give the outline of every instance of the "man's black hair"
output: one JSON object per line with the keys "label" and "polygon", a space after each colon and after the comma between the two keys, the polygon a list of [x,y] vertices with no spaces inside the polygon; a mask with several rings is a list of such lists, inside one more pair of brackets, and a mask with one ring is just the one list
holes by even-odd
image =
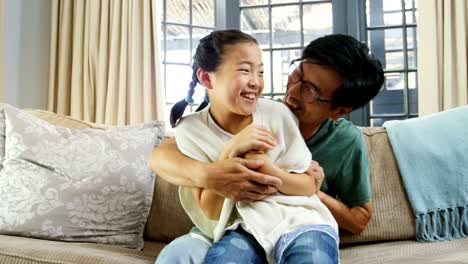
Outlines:
{"label": "man's black hair", "polygon": [[335,108],[339,106],[349,106],[356,109],[366,104],[377,95],[383,84],[384,80],[384,74],[380,61],[370,54],[368,47],[351,36],[339,34],[335,34],[317,38],[304,48],[301,59],[311,60],[319,64],[336,70],[343,79],[343,84],[334,92],[332,107]]}

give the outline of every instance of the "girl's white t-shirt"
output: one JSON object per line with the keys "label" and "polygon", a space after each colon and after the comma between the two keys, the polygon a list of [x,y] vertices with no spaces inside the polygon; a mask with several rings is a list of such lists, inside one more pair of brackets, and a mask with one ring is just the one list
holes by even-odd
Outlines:
{"label": "girl's white t-shirt", "polygon": [[[309,197],[303,196],[290,196],[279,193],[273,194],[261,201],[251,202],[236,202],[225,198],[219,221],[214,221],[207,218],[194,198],[190,187],[180,187],[179,194],[182,206],[197,227],[216,242],[221,238],[226,230],[236,228],[239,224],[247,231],[252,234],[264,249],[268,259],[272,259],[275,246],[282,234],[290,232],[301,226],[306,225],[324,224],[333,227],[338,234],[337,224],[327,207],[314,195]],[[253,124],[268,128],[276,138],[278,142],[277,146],[267,153],[275,165],[290,172],[303,173],[308,169],[312,159],[311,154],[304,141],[298,128],[298,121],[292,112],[282,103],[260,98],[253,116]],[[212,118],[208,107],[203,110],[189,115],[181,119],[176,128],[176,140],[179,150],[185,155],[196,160],[207,162],[212,162],[218,160],[226,142],[233,136],[217,125]]]}

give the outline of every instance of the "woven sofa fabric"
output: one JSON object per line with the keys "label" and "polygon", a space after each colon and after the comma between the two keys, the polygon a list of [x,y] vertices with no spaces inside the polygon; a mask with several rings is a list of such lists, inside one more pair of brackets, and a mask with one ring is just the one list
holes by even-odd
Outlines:
{"label": "woven sofa fabric", "polygon": [[0,179],[0,193],[3,198],[0,202],[0,229],[3,234],[18,235],[57,240],[105,243],[139,248],[143,248],[143,231],[152,200],[154,176],[148,166],[148,156],[151,151],[162,139],[164,133],[163,124],[158,122],[122,127],[115,127],[107,130],[95,129],[83,129],[73,130],[53,125],[26,112],[9,106],[5,106],[6,134],[6,158]]}
{"label": "woven sofa fabric", "polygon": [[46,121],[51,124],[72,129],[79,129],[88,128],[103,129],[107,127],[103,126],[83,121],[67,116],[65,116],[50,112],[41,110],[33,109],[27,109],[25,111],[41,119]]}
{"label": "woven sofa fabric", "polygon": [[411,239],[415,237],[415,226],[414,217],[405,192],[402,183],[398,168],[385,128],[371,128],[369,127],[362,130],[363,136],[367,145],[369,154],[371,184],[372,188],[372,200],[374,207],[374,213],[367,227],[362,233],[355,235],[342,231],[340,238],[341,244],[358,243],[376,241],[386,241],[407,239]]}
{"label": "woven sofa fabric", "polygon": [[157,177],[152,205],[145,230],[145,239],[152,241],[157,241],[168,242],[178,237],[187,233],[193,225],[190,219],[183,209],[179,201],[178,192],[178,186],[173,185],[159,177]]}
{"label": "woven sofa fabric", "polygon": [[0,235],[0,263],[17,264],[35,264],[40,263],[44,264],[49,263],[53,264],[62,263],[98,264],[153,264],[158,254],[166,244],[162,243],[145,242],[145,247],[142,251],[117,246],[89,243],[76,243],[51,241],[13,236]]}
{"label": "woven sofa fabric", "polygon": [[362,245],[357,245],[340,250],[340,264],[402,264],[421,264],[434,263],[457,264],[468,263],[468,239],[460,239],[446,242],[437,242],[425,243],[413,241],[400,241]]}

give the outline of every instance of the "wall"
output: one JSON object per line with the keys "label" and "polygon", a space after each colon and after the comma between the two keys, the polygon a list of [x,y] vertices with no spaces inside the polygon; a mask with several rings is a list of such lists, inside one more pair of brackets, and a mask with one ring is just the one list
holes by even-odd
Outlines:
{"label": "wall", "polygon": [[4,102],[8,103],[20,108],[33,108],[46,109],[47,103],[50,36],[51,0],[3,0],[4,4],[3,31],[3,92]]}

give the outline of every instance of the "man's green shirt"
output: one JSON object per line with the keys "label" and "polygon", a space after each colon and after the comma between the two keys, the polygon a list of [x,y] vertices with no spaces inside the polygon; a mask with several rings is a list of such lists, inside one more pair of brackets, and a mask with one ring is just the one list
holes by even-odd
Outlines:
{"label": "man's green shirt", "polygon": [[318,162],[324,171],[325,178],[321,187],[322,191],[340,200],[348,206],[357,206],[370,202],[371,198],[370,174],[367,148],[362,137],[360,130],[350,122],[344,119],[339,119],[335,121],[330,119],[323,124],[317,133],[307,140],[306,143],[312,154],[312,159]]}

